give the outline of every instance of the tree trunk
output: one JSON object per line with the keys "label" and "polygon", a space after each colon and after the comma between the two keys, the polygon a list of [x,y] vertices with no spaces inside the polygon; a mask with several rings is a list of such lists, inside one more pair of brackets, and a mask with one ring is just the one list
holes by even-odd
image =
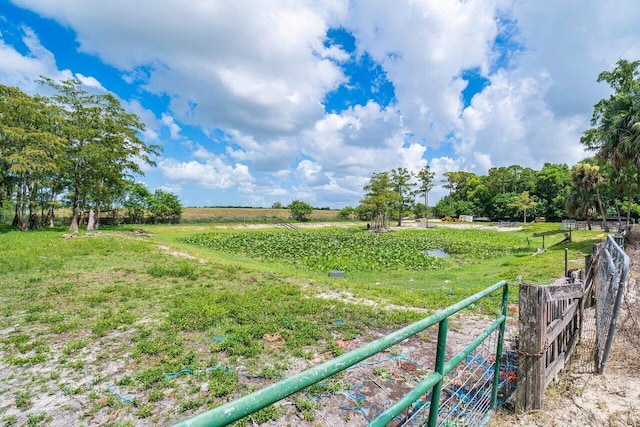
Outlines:
{"label": "tree trunk", "polygon": [[100,222],[101,207],[101,203],[98,199],[96,206],[96,214],[94,220],[94,229],[98,230]]}
{"label": "tree trunk", "polygon": [[96,231],[99,227],[100,216],[101,210],[101,200],[103,192],[104,184],[104,178],[100,180],[99,184],[99,188],[98,195],[96,199],[96,211],[95,213],[93,226]]}
{"label": "tree trunk", "polygon": [[95,214],[93,210],[94,209],[90,209],[89,214],[89,216],[87,224],[87,231],[93,231],[95,228]]}
{"label": "tree trunk", "polygon": [[26,219],[26,215],[27,187],[25,182],[23,181],[21,188],[21,192],[20,215],[20,219],[19,228],[23,231],[27,231]]}
{"label": "tree trunk", "polygon": [[426,191],[425,194],[425,208],[426,208],[425,212],[425,216],[426,224],[425,228],[429,229],[428,220],[429,216],[428,197],[428,191]]}
{"label": "tree trunk", "polygon": [[23,219],[22,213],[23,209],[22,210],[23,204],[23,191],[24,181],[21,181],[18,186],[16,193],[16,201],[14,213],[14,218],[12,222],[12,227],[17,227],[22,229]]}
{"label": "tree trunk", "polygon": [[37,190],[31,181],[27,181],[27,187],[29,194],[29,211],[28,230],[34,230],[38,228],[39,224],[37,212],[36,199]]}
{"label": "tree trunk", "polygon": [[606,217],[606,213],[604,209],[599,190],[596,189],[596,191],[597,199],[601,215],[602,215],[602,227],[605,232],[609,232],[609,228]]}
{"label": "tree trunk", "polygon": [[47,210],[46,220],[45,218],[43,225],[50,228],[54,228],[54,224],[55,208],[54,210],[56,193],[52,190],[51,194],[51,198]]}
{"label": "tree trunk", "polygon": [[49,228],[53,228],[54,226],[53,208],[54,207],[50,206],[47,211],[47,213],[43,223],[43,226],[45,226]]}
{"label": "tree trunk", "polygon": [[[18,227],[20,223],[20,204],[18,198],[16,201],[16,203],[14,211],[14,218],[12,222],[12,227]],[[18,189],[18,195],[19,193],[20,189],[19,191]]]}
{"label": "tree trunk", "polygon": [[73,206],[72,211],[72,215],[71,224],[69,230],[73,233],[78,233],[79,227],[79,222],[78,218],[79,214],[80,190],[79,186],[77,184],[74,189]]}

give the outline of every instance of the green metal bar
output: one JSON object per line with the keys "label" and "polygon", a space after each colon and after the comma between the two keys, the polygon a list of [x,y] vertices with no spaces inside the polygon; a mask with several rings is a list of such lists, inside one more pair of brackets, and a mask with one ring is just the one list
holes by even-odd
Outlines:
{"label": "green metal bar", "polygon": [[382,413],[368,424],[368,427],[381,427],[385,426],[396,416],[430,390],[439,382],[442,380],[442,376],[438,373],[435,372],[430,374],[413,389],[404,395],[393,405]]}
{"label": "green metal bar", "polygon": [[466,357],[470,354],[492,333],[506,322],[506,316],[499,316],[492,324],[461,351],[444,364],[442,374],[438,372],[434,372],[430,374],[413,389],[400,398],[396,403],[383,412],[369,424],[369,427],[374,427],[384,426],[388,423],[410,405],[435,386],[444,376],[450,372]]}
{"label": "green metal bar", "polygon": [[451,371],[459,363],[481,344],[487,338],[506,321],[506,316],[501,315],[495,320],[479,335],[469,344],[462,350],[457,354],[450,359],[445,363],[445,372],[447,373]]}
{"label": "green metal bar", "polygon": [[438,338],[436,356],[435,367],[434,371],[440,375],[440,381],[433,386],[432,393],[431,402],[429,410],[428,427],[435,427],[437,423],[441,391],[445,373],[444,371],[446,355],[446,344],[448,328],[448,318],[445,318],[440,322],[438,332]]}
{"label": "green metal bar", "polygon": [[312,385],[352,366],[391,346],[396,344],[446,319],[452,315],[507,285],[506,281],[501,281],[441,311],[372,342],[366,345],[276,383],[218,407],[175,424],[176,427],[187,426],[223,426],[235,421],[274,403],[294,393]]}
{"label": "green metal bar", "polygon": [[[494,410],[497,408],[497,400],[500,377],[500,371],[503,348],[506,320],[499,325],[500,326],[497,346],[496,350],[494,372],[493,385],[491,403],[491,409]],[[503,287],[502,304],[502,316],[506,319],[508,300],[508,287]]]}

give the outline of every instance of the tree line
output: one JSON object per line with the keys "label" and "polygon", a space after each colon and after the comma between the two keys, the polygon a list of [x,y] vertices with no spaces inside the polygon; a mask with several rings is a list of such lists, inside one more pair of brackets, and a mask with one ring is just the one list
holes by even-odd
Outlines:
{"label": "tree line", "polygon": [[[144,221],[148,213],[157,219],[176,218],[182,210],[178,197],[161,189],[151,193],[133,178],[143,175],[142,164],[154,165],[153,156],[160,153],[161,146],[146,144],[139,136],[145,128],[139,117],[126,111],[119,100],[111,94],[90,94],[76,78],[60,82],[44,77],[38,81],[53,95],[28,95],[16,88],[0,85],[0,205],[7,203],[14,207],[13,225],[25,230],[53,224],[55,209],[63,203],[71,208],[71,230],[76,232],[86,212],[93,210],[97,219],[104,207],[124,206],[132,222]],[[640,210],[636,200],[640,187],[640,61],[619,60],[613,70],[600,73],[596,81],[608,83],[614,93],[595,104],[590,128],[584,131],[581,141],[594,155],[571,167],[565,164],[546,163],[539,171],[517,165],[491,168],[485,176],[463,171],[446,171],[442,185],[449,192],[430,210],[428,197],[435,184],[434,174],[427,165],[420,172],[401,168],[374,173],[364,188],[365,195],[356,208],[346,207],[339,214],[344,217],[356,215],[363,219],[379,221],[383,225],[393,218],[400,225],[406,215],[450,217],[469,215],[499,219],[511,219],[541,216],[554,220],[571,217],[589,220],[600,216],[605,223],[608,216],[639,218]],[[295,200],[291,216],[303,218],[307,215],[310,206]]]}
{"label": "tree line", "polygon": [[[8,203],[14,206],[13,226],[24,230],[53,225],[56,208],[63,204],[71,209],[71,230],[76,232],[86,213],[93,209],[96,222],[104,207],[124,206],[135,219],[140,219],[141,212],[149,212],[161,219],[180,214],[181,207],[177,196],[158,189],[152,194],[134,178],[143,175],[142,164],[154,165],[153,156],[160,153],[160,145],[147,145],[139,136],[146,128],[137,115],[127,112],[118,99],[111,94],[90,94],[77,79],[69,79],[59,82],[43,77],[38,81],[50,95],[28,95],[17,88],[0,85],[0,204]],[[89,224],[92,229],[98,224]]]}
{"label": "tree line", "polygon": [[[640,187],[640,61],[619,60],[613,70],[600,73],[596,81],[607,83],[613,90],[612,95],[599,101],[594,107],[590,128],[584,131],[580,141],[594,155],[571,167],[566,164],[545,163],[539,171],[518,165],[491,168],[485,176],[463,171],[452,171],[444,173],[443,187],[449,191],[433,208],[433,215],[438,217],[466,215],[505,220],[537,216],[557,220],[568,217],[590,220],[600,216],[606,229],[606,217],[615,216],[627,219],[640,217],[640,206],[636,203]],[[417,216],[428,216],[428,194],[435,184],[433,173],[428,166],[416,172],[401,168],[375,173],[364,187],[365,195],[356,208],[346,207],[341,212],[342,216],[356,215],[362,219],[375,219],[385,225],[389,218],[396,219],[400,226],[403,216],[410,212]],[[424,197],[424,203],[418,200],[419,195]]]}

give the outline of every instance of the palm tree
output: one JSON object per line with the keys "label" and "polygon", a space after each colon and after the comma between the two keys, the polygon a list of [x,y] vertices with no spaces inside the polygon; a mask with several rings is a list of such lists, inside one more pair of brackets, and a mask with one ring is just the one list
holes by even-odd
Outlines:
{"label": "palm tree", "polygon": [[[599,74],[597,81],[604,81],[610,85],[615,92],[608,98],[601,100],[595,105],[591,123],[593,127],[585,131],[581,141],[587,148],[596,152],[596,157],[610,164],[618,176],[627,167],[632,166],[640,170],[640,70],[640,61],[619,60],[612,71],[605,71]],[[637,182],[625,181],[623,192],[629,196],[627,203],[631,203],[631,193]]]}
{"label": "palm tree", "polygon": [[566,208],[569,214],[581,218],[585,216],[588,230],[592,230],[591,219],[597,210],[597,200],[595,192],[588,192],[584,191],[577,182],[575,181],[581,179],[576,176],[575,177],[572,170],[572,180],[574,181],[574,185],[566,198]]}
{"label": "palm tree", "polygon": [[605,183],[605,179],[600,172],[600,167],[585,161],[576,165],[572,169],[572,180],[576,189],[581,195],[580,200],[587,204],[592,203],[594,195],[603,219],[603,229],[608,232],[609,231],[606,219],[606,214],[599,189],[600,186]]}
{"label": "palm tree", "polygon": [[599,74],[597,82],[605,81],[614,89],[614,93],[607,99],[600,100],[594,107],[591,123],[593,127],[585,131],[581,141],[589,149],[595,151],[597,157],[612,164],[617,171],[629,164],[634,164],[640,169],[640,70],[640,61],[619,60],[613,71],[605,71]]}

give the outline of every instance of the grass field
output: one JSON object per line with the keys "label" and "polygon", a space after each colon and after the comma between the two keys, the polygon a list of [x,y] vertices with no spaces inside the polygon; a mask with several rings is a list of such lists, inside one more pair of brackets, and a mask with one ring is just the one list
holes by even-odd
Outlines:
{"label": "grass field", "polygon": [[[285,220],[289,220],[290,212],[288,209],[254,208],[194,207],[185,207],[178,222],[188,224],[227,223],[246,223],[273,224],[274,217]],[[315,210],[307,217],[307,222],[328,222],[339,221],[338,216],[339,212],[334,210]],[[67,208],[58,208],[55,212],[55,223],[60,226],[69,225],[71,221],[71,209]],[[126,213],[126,209],[117,209],[116,216],[121,224],[127,222]],[[4,219],[5,222],[10,221],[12,217],[12,213],[10,209],[5,209],[0,216],[0,221]],[[114,213],[111,211],[103,211],[100,217],[109,220]],[[152,218],[147,218],[148,222],[152,222]]]}
{"label": "grass field", "polygon": [[[596,232],[573,232],[573,242],[552,246],[564,238],[557,224],[539,224],[520,231],[419,229],[372,235],[362,225],[303,229],[294,232],[273,228],[253,229],[240,223],[238,228],[196,224],[175,226],[115,227],[65,240],[63,228],[22,233],[3,228],[0,237],[0,367],[4,377],[0,385],[0,425],[167,425],[263,386],[269,379],[289,375],[316,363],[317,357],[331,357],[344,351],[340,343],[357,338],[364,341],[374,333],[393,330],[458,301],[502,279],[549,283],[564,273],[564,249],[569,248],[570,268],[581,267],[593,244],[605,236]],[[279,418],[283,409],[269,408],[253,416],[253,421]],[[452,257],[433,260],[422,252],[429,249],[445,249]],[[327,383],[323,393],[337,392],[345,385],[338,380]],[[548,250],[533,256],[544,233]],[[329,278],[327,272],[335,268],[345,271],[344,278]],[[491,300],[474,308],[478,312],[489,310]],[[295,412],[308,410],[303,404],[288,409]],[[512,287],[511,301],[518,299]]]}
{"label": "grass field", "polygon": [[[185,207],[181,216],[183,221],[188,223],[200,221],[204,222],[227,221],[241,221],[245,220],[253,222],[258,221],[270,221],[272,217],[287,218],[290,216],[290,211],[286,209],[256,208],[232,208],[210,207]],[[332,210],[314,210],[309,216],[309,221],[333,221],[338,219],[338,211]]]}

